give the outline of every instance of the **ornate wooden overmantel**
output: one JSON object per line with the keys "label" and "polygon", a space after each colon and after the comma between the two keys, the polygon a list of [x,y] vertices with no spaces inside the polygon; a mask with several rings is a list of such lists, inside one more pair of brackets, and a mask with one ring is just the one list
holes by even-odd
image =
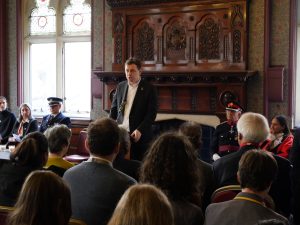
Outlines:
{"label": "ornate wooden overmantel", "polygon": [[196,1],[160,0],[107,0],[107,4],[111,7],[112,13],[113,54],[112,71],[102,71],[97,68],[93,71],[103,83],[103,101],[104,109],[108,110],[110,106],[110,98],[118,82],[125,79],[124,70],[124,63],[128,57],[135,56],[143,61],[143,78],[152,82],[158,88],[159,102],[159,112],[167,113],[210,114],[223,115],[224,108],[219,100],[229,93],[246,108],[246,81],[256,72],[247,70],[248,20],[248,0],[217,0],[213,1],[201,0]]}

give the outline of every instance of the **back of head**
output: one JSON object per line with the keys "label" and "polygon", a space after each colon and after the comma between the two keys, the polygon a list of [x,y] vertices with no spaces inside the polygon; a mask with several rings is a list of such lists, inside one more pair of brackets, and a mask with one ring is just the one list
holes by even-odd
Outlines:
{"label": "back of head", "polygon": [[277,174],[278,166],[277,168],[277,163],[273,156],[269,153],[265,151],[259,150],[250,150],[243,154],[242,158],[240,159],[238,173],[240,183],[242,188],[248,188],[254,191],[258,192],[267,190],[275,178]]}
{"label": "back of head", "polygon": [[47,160],[48,148],[48,142],[44,134],[41,133],[36,131],[29,134],[25,136],[21,142],[15,149],[11,154],[10,158],[11,158],[12,162],[22,166],[26,166],[38,169],[38,168],[42,168],[45,164]]}
{"label": "back of head", "polygon": [[130,136],[127,130],[121,127],[119,127],[120,139],[120,145],[118,157],[119,155],[122,159],[130,150],[131,144],[130,140]]}
{"label": "back of head", "polygon": [[237,123],[237,127],[238,133],[242,135],[243,140],[248,142],[255,143],[259,143],[263,141],[265,141],[268,136],[269,132],[269,127],[267,119],[262,115],[258,113],[248,112],[243,114],[240,118]]}
{"label": "back of head", "polygon": [[62,179],[57,175],[52,172],[48,171],[35,171],[30,174],[25,181],[23,185],[21,193],[15,206],[15,210],[11,215],[9,219],[9,225],[16,225],[23,224],[30,225],[40,224],[47,225],[67,225],[71,215],[71,204],[70,191],[68,187]]}
{"label": "back of head", "polygon": [[117,123],[113,120],[109,118],[100,118],[102,119],[98,119],[90,124],[87,131],[87,141],[89,149],[90,152],[95,155],[104,156],[110,155],[112,154],[119,143],[119,128]]}
{"label": "back of head", "polygon": [[44,133],[44,134],[48,140],[48,144],[49,150],[51,153],[58,153],[62,151],[63,149],[69,145],[71,136],[72,135],[71,131],[66,125],[62,124],[58,125],[56,125],[47,129]]}
{"label": "back of head", "polygon": [[189,198],[193,195],[197,195],[199,191],[200,181],[199,173],[195,172],[198,170],[196,153],[187,137],[176,133],[165,133],[158,137],[153,143],[149,149],[141,168],[140,181],[153,184],[162,189],[170,197],[175,198]]}
{"label": "back of head", "polygon": [[172,209],[170,204],[166,196],[159,189],[152,185],[146,184],[139,184],[130,187],[124,194],[120,200],[108,225],[173,225],[173,218]]}
{"label": "back of head", "polygon": [[182,123],[179,128],[179,132],[184,135],[187,136],[193,145],[194,148],[198,150],[202,143],[202,129],[200,124],[192,121],[188,121],[183,123]]}

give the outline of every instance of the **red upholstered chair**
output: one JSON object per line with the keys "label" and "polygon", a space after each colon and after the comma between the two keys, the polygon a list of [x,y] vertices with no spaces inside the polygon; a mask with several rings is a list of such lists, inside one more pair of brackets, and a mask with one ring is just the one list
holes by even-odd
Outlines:
{"label": "red upholstered chair", "polygon": [[87,137],[87,131],[85,130],[81,130],[83,131],[80,131],[78,142],[77,149],[75,153],[75,154],[65,156],[64,159],[70,162],[75,163],[79,163],[88,159],[89,157],[89,152],[86,148],[85,145],[85,141]]}
{"label": "red upholstered chair", "polygon": [[222,187],[221,187],[214,191],[211,198],[211,203],[215,203],[222,202],[234,199],[234,198],[241,190],[241,189],[240,185],[230,185]]}
{"label": "red upholstered chair", "polygon": [[0,225],[6,225],[6,220],[7,218],[9,213],[13,211],[13,208],[11,207],[4,206],[0,206]]}

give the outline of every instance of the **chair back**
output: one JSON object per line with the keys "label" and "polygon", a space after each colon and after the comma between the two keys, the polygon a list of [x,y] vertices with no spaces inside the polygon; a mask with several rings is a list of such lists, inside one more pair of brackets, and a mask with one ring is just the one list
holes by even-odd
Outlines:
{"label": "chair back", "polygon": [[69,224],[67,225],[87,225],[84,221],[76,219],[71,218],[69,221]]}
{"label": "chair back", "polygon": [[0,225],[6,225],[6,221],[9,214],[9,213],[13,211],[13,208],[11,207],[4,206],[0,206]]}
{"label": "chair back", "polygon": [[229,185],[227,186],[221,187],[214,191],[211,198],[211,203],[215,203],[222,202],[234,199],[234,198],[241,190],[241,189],[240,185]]}
{"label": "chair back", "polygon": [[89,158],[89,152],[85,146],[85,141],[87,137],[87,132],[86,130],[82,130],[79,135],[77,149],[75,153],[75,154],[65,156],[64,159],[68,161],[76,164],[86,160]]}

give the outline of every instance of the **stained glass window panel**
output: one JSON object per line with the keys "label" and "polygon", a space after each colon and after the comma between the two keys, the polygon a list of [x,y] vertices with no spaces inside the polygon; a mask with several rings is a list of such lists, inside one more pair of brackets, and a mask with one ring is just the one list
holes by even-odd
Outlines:
{"label": "stained glass window panel", "polygon": [[32,44],[30,47],[30,63],[31,61],[30,70],[30,76],[31,78],[30,83],[30,87],[32,102],[32,108],[34,112],[48,113],[47,97],[52,96],[56,96],[56,43],[44,43],[42,44]]}
{"label": "stained glass window panel", "polygon": [[71,33],[75,32],[90,33],[91,29],[91,8],[89,4],[85,3],[85,1],[83,0],[70,0],[70,5],[66,7],[64,11],[63,20],[63,29],[65,34]]}
{"label": "stained glass window panel", "polygon": [[30,35],[45,35],[53,33],[57,32],[56,31],[56,20],[55,11],[54,9],[49,7],[49,4],[50,0],[36,0],[36,8],[32,10],[32,12],[30,18]]}

